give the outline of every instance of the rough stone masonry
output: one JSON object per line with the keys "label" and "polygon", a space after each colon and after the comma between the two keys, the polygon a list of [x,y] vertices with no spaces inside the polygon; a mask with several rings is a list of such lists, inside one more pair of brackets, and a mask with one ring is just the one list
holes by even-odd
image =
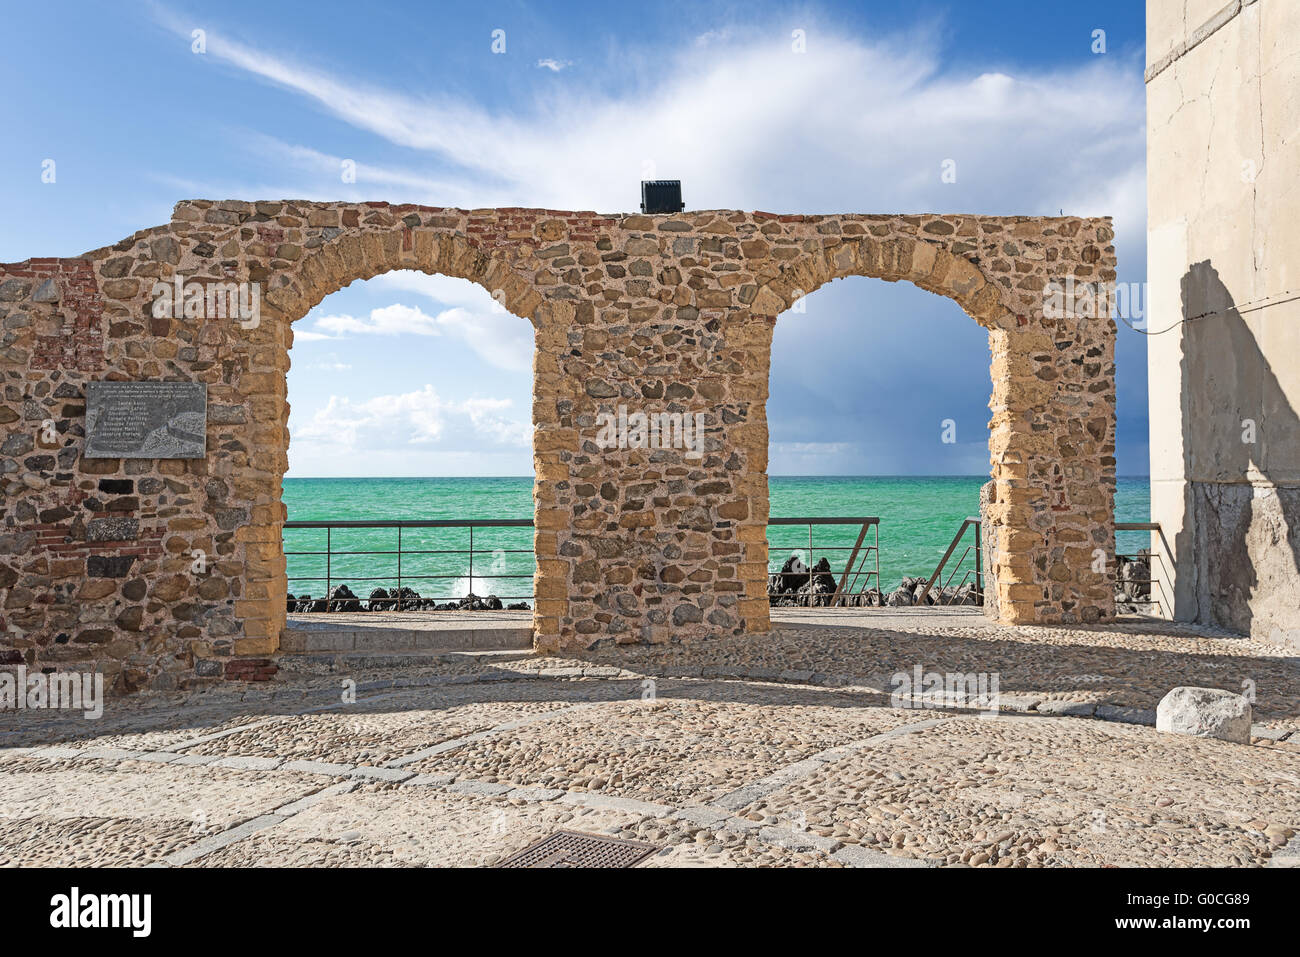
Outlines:
{"label": "rough stone masonry", "polygon": [[[1050,282],[1113,283],[1115,256],[1109,219],[912,215],[793,215],[716,211],[647,216],[512,208],[465,210],[382,203],[179,202],[171,222],[78,257],[0,265],[0,412],[4,526],[0,533],[0,662],[38,668],[99,668],[117,692],[194,686],[222,678],[266,677],[285,622],[282,480],[288,462],[286,379],[295,320],[341,286],[398,268],[475,281],[534,330],[535,642],[543,650],[702,638],[768,631],[766,520],[768,516],[766,403],[773,325],[792,303],[835,277],[863,276],[906,281],[952,299],[989,332],[993,360],[989,448],[994,493],[984,513],[994,529],[997,612],[1007,623],[1095,621],[1113,616],[1112,590],[1096,558],[1114,559],[1114,323],[1103,308],[1071,319],[1045,316],[1044,289]],[[86,383],[101,380],[206,382],[208,398],[207,457],[186,460],[84,458]],[[596,419],[621,405],[650,412],[704,413],[704,456],[678,449],[601,448]],[[185,284],[256,283],[263,298],[260,319],[154,316],[153,285],[180,277]]]}

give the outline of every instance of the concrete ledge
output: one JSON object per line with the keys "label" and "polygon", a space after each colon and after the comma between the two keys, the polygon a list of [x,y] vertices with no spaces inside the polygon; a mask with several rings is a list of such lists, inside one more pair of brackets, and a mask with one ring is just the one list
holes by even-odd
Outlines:
{"label": "concrete ledge", "polygon": [[359,612],[312,615],[290,615],[281,637],[280,650],[288,653],[425,651],[442,650],[498,650],[531,649],[533,640],[531,612],[500,613],[496,612],[388,613]]}
{"label": "concrete ledge", "polygon": [[[401,671],[436,668],[447,663],[447,657],[465,654],[492,654],[452,649],[421,651],[417,650],[384,652],[347,652],[329,651],[282,654],[277,660],[283,672],[299,675],[321,675],[381,671]],[[485,671],[476,673],[435,676],[436,680],[425,682],[407,678],[404,685],[427,684],[461,684],[479,681],[537,679],[535,674],[518,675],[502,672]],[[363,691],[375,687],[402,686],[400,678],[389,684],[368,684]],[[509,660],[525,657],[528,653],[522,649],[509,655]]]}
{"label": "concrete ledge", "polygon": [[834,860],[853,868],[932,868],[937,865],[933,862],[923,859],[901,857],[875,851],[856,845],[844,845],[829,855]]}

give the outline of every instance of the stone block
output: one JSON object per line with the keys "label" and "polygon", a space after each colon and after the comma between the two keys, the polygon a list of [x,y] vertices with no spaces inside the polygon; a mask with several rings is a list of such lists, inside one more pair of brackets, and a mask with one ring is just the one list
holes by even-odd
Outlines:
{"label": "stone block", "polygon": [[1156,729],[1161,732],[1213,738],[1244,744],[1250,744],[1252,717],[1252,705],[1242,695],[1218,689],[1191,687],[1177,687],[1161,698],[1156,710]]}

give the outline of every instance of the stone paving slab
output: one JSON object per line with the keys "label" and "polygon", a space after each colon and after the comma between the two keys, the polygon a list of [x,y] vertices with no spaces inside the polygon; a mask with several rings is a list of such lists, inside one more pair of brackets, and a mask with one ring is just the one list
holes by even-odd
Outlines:
{"label": "stone paving slab", "polygon": [[[341,703],[337,683],[330,692],[333,701],[311,713],[277,715],[208,736],[195,737],[185,751],[189,755],[261,755],[293,760],[311,760],[373,765],[409,760],[410,755],[515,721],[530,720],[570,706],[575,702],[571,688],[537,681],[534,674],[523,674],[506,689],[493,688],[490,683],[443,684],[392,689],[383,687],[380,694],[364,694],[358,682],[356,703]],[[632,695],[632,687],[608,682],[584,685],[583,696],[597,701]]]}
{"label": "stone paving slab", "polygon": [[[490,654],[438,656],[416,672],[356,671],[345,676],[358,698],[342,701],[342,675],[295,675],[268,685],[227,686],[207,694],[113,700],[100,722],[34,712],[8,713],[0,743],[0,864],[409,866],[495,862],[560,827],[647,841],[663,849],[639,866],[1096,866],[1113,864],[1295,866],[1300,858],[1300,734],[1296,734],[1297,658],[1245,640],[1151,628],[1001,630],[967,617],[944,633],[784,626],[771,636],[694,648],[631,649],[615,662],[597,653],[582,659]],[[1251,746],[1156,733],[1149,706],[1163,684],[1198,679],[1226,688],[1250,674],[1260,696]],[[998,666],[1005,692],[999,713],[890,707],[890,669]]]}
{"label": "stone paving slab", "polygon": [[[653,702],[637,700],[598,705],[563,720],[569,738],[562,748],[556,746],[555,731],[548,721],[521,728],[509,738],[489,737],[411,765],[422,773],[448,772],[468,778],[523,786],[552,787],[565,780],[569,789],[669,804],[704,803],[835,745],[871,736],[907,721],[907,713],[882,709],[829,709],[778,702],[758,692],[716,685],[678,689],[667,683]],[[752,704],[733,702],[737,692],[754,699]],[[691,762],[680,761],[682,749],[689,749]]]}
{"label": "stone paving slab", "polygon": [[920,612],[877,618],[873,609],[800,609],[801,615],[776,615],[770,635],[719,638],[708,642],[651,647],[629,646],[587,653],[582,662],[613,665],[645,676],[696,676],[794,682],[796,675],[812,674],[808,682],[829,687],[875,688],[883,705],[893,689],[892,676],[921,667],[924,672],[996,675],[1005,709],[1062,713],[1100,707],[1131,709],[1125,714],[1153,711],[1166,692],[1179,685],[1212,687],[1255,695],[1255,719],[1263,726],[1300,731],[1300,658],[1291,649],[1217,631],[1148,620],[1083,627],[1001,626],[969,613],[934,619]]}
{"label": "stone paving slab", "polygon": [[314,779],[294,774],[264,774],[257,771],[153,764],[129,760],[82,760],[57,764],[40,761],[7,765],[0,777],[0,865],[23,866],[67,864],[142,865],[153,863],[207,836],[223,832],[321,786]]}
{"label": "stone paving slab", "polygon": [[812,832],[855,846],[912,857],[991,866],[1118,864],[1122,866],[1197,864],[1260,866],[1300,828],[1300,752],[1160,734],[1145,727],[1061,718],[1005,717],[991,720],[963,717],[894,740],[887,756],[865,749],[757,802],[747,812],[755,820],[800,821]]}
{"label": "stone paving slab", "polygon": [[[143,715],[115,713],[120,703],[115,699],[107,703],[104,718],[94,721],[48,712],[27,712],[17,718],[0,739],[0,748],[27,743],[40,743],[52,740],[66,741],[70,747],[119,747],[135,750],[166,750],[202,734],[252,724],[265,719],[263,714],[231,714],[230,704],[197,704],[189,714],[184,706],[174,708],[168,714],[160,710]],[[5,714],[6,724],[13,715]]]}

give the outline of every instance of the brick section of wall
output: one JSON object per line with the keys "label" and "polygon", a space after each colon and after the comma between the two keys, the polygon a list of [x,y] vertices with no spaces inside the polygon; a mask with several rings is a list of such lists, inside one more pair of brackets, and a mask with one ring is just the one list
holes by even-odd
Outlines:
{"label": "brick section of wall", "polygon": [[[351,282],[403,267],[471,280],[534,327],[536,642],[542,649],[705,638],[767,630],[767,385],[773,327],[794,301],[834,278],[860,275],[910,283],[953,299],[990,332],[993,353],[990,443],[999,609],[1006,622],[1094,621],[1112,615],[1111,588],[1091,567],[1094,548],[1113,553],[1114,425],[1114,323],[1104,317],[1051,318],[1044,314],[1044,287],[1050,281],[1113,282],[1115,261],[1109,220],[964,216],[785,215],[717,210],[648,217],[518,208],[475,211],[382,203],[211,202],[178,203],[172,222],[74,260],[37,260],[0,268],[1,423],[13,430],[0,455],[6,503],[0,543],[0,601],[8,630],[0,649],[32,666],[94,665],[116,676],[115,689],[188,687],[220,679],[269,679],[286,613],[280,484],[287,465],[286,379],[293,324],[326,295]],[[208,456],[188,461],[82,460],[85,381],[102,378],[206,381],[209,393]],[[263,313],[252,327],[230,319],[154,317],[150,307],[153,283],[243,281],[261,284]],[[702,415],[703,448],[604,448],[601,422],[623,407],[632,412]],[[56,319],[73,339],[57,352],[44,341]],[[52,419],[58,438],[39,447],[40,425]]]}
{"label": "brick section of wall", "polygon": [[224,677],[228,680],[251,681],[270,681],[278,671],[278,666],[273,660],[264,658],[237,658],[226,661],[224,668]]}
{"label": "brick section of wall", "polygon": [[35,342],[30,361],[31,369],[74,369],[85,373],[102,369],[104,362],[102,318],[102,303],[92,263],[85,259],[56,259],[44,258],[0,266],[0,275],[17,283],[31,279],[33,292],[40,297],[31,303],[30,318],[35,328]]}

